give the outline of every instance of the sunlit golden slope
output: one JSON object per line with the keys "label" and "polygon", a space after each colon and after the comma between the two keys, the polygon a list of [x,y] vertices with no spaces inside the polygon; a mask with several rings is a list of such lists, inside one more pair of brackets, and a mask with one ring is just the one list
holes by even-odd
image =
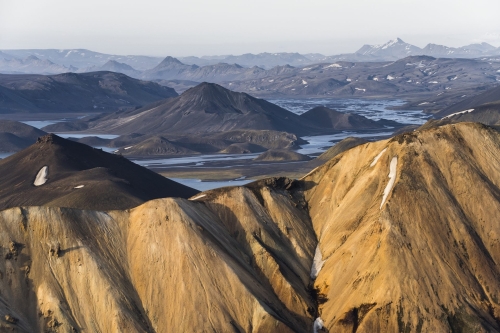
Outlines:
{"label": "sunlit golden slope", "polygon": [[500,133],[479,124],[462,123],[402,135],[389,140],[363,144],[340,154],[299,181],[280,178],[264,180],[242,187],[224,188],[201,193],[190,199],[157,199],[130,210],[101,212],[51,207],[11,208],[0,213],[0,328],[23,332],[320,332],[500,332]]}
{"label": "sunlit golden slope", "polygon": [[[320,306],[321,316],[330,332],[490,332],[499,330],[500,306],[500,134],[482,125],[469,123],[453,125],[401,135],[389,140],[359,146],[335,158],[307,177],[304,181],[317,183],[306,195],[313,224],[325,263],[315,283],[329,300]],[[395,160],[395,182],[383,204],[384,191],[390,181],[390,163]]]}

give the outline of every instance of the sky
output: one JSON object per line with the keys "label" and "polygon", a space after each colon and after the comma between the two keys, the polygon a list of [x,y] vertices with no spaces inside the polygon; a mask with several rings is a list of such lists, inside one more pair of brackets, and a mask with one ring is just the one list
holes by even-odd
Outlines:
{"label": "sky", "polygon": [[99,52],[115,54],[135,54],[159,56],[193,56],[273,52],[321,53],[327,55],[354,52],[364,44],[381,44],[398,37],[409,43],[423,48],[428,42],[456,47],[476,42],[488,42],[496,47],[500,47],[500,24],[498,18],[500,11],[500,0],[306,0],[192,0],[136,1],[120,0],[0,0],[0,49],[66,48],[84,48]]}

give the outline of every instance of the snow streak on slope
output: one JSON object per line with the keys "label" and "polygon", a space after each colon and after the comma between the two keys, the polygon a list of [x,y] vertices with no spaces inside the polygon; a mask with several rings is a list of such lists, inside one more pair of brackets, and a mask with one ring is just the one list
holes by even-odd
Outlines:
{"label": "snow streak on slope", "polygon": [[384,193],[380,208],[381,209],[394,185],[396,176],[397,160],[397,156],[396,156],[391,160],[390,167],[390,171],[388,177],[389,177],[389,181],[385,189],[384,188]]}

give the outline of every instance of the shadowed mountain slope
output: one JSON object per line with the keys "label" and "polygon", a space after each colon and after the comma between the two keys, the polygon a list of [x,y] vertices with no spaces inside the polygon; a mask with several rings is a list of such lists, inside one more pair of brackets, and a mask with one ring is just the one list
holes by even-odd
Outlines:
{"label": "shadowed mountain slope", "polygon": [[265,179],[240,187],[229,187],[203,192],[188,200],[177,198],[158,199],[129,210],[101,212],[51,207],[14,208],[0,212],[0,246],[4,260],[0,260],[0,269],[5,275],[0,281],[0,314],[10,320],[0,321],[1,327],[24,332],[41,332],[55,328],[59,331],[142,332],[190,331],[249,332],[371,332],[500,332],[500,133],[480,124],[461,123],[401,135],[387,140],[363,144],[341,153],[299,181],[282,178]]}
{"label": "shadowed mountain slope", "polygon": [[120,156],[107,153],[97,149],[50,134],[39,139],[36,143],[24,150],[0,161],[0,209],[19,206],[39,206],[44,205],[51,206],[74,207],[84,209],[102,210],[131,208],[149,200],[161,197],[188,197],[197,193],[197,191],[163,177]]}
{"label": "shadowed mountain slope", "polygon": [[138,110],[113,114],[99,118],[90,123],[90,128],[98,131],[105,130],[109,133],[123,134],[138,133],[180,133],[185,134],[223,132],[240,129],[265,130],[283,131],[300,135],[309,134],[323,130],[314,123],[265,100],[255,98],[243,93],[239,93],[228,90],[216,84],[208,83],[202,83],[177,97],[160,103],[156,103]]}
{"label": "shadowed mountain slope", "polygon": [[383,128],[383,125],[377,122],[363,116],[341,112],[324,107],[318,106],[300,115],[300,117],[315,123],[321,127],[331,128],[336,130],[357,129],[370,129]]}
{"label": "shadowed mountain slope", "polygon": [[442,110],[435,114],[435,118],[441,118],[462,111],[477,107],[481,105],[486,104],[497,102],[500,102],[500,86],[493,88],[488,90],[480,94],[473,96],[469,97]]}
{"label": "shadowed mountain slope", "polygon": [[47,133],[34,127],[18,122],[14,121],[4,120],[0,120],[0,151],[9,152],[13,152],[21,150],[28,147],[35,142],[39,137],[47,134]]}
{"label": "shadowed mountain slope", "polygon": [[93,72],[82,74],[68,73],[48,76],[40,75],[12,75],[0,74],[0,113],[37,112],[53,113],[62,112],[112,112],[121,108],[129,109],[144,105],[178,95],[172,88],[161,86],[155,83],[137,80],[120,73],[106,72]]}

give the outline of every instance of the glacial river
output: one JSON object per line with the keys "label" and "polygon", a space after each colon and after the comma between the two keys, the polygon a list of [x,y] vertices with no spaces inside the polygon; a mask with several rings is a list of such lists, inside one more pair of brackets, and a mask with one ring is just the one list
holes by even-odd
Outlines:
{"label": "glacial river", "polygon": [[[301,114],[317,106],[323,106],[343,112],[349,112],[364,116],[373,120],[386,119],[405,124],[423,124],[430,117],[421,111],[409,110],[391,110],[390,108],[404,104],[403,100],[374,100],[352,99],[269,99],[269,101],[297,114]],[[199,167],[208,162],[239,160],[247,160],[255,158],[257,154],[211,154],[186,157],[147,159],[132,160],[136,163],[147,167],[166,168],[175,166],[192,167]],[[366,132],[346,131],[330,135],[313,136],[303,137],[308,143],[300,146],[302,147],[296,152],[307,155],[316,155],[324,151],[336,143],[349,136],[366,138],[370,140],[390,136],[394,129],[388,128],[380,131]],[[244,179],[239,179],[228,181],[206,182],[196,179],[174,179],[179,182],[198,189],[203,190],[224,186],[241,185],[251,181]],[[68,133],[57,133],[64,138],[71,137],[80,138],[88,136],[96,136],[106,139],[112,139],[117,137],[116,135],[83,133],[74,134]],[[66,119],[58,120],[27,120],[23,122],[29,125],[39,128],[58,122],[67,121]],[[112,153],[116,148],[97,147]],[[2,153],[0,158],[6,158],[10,153]]]}

